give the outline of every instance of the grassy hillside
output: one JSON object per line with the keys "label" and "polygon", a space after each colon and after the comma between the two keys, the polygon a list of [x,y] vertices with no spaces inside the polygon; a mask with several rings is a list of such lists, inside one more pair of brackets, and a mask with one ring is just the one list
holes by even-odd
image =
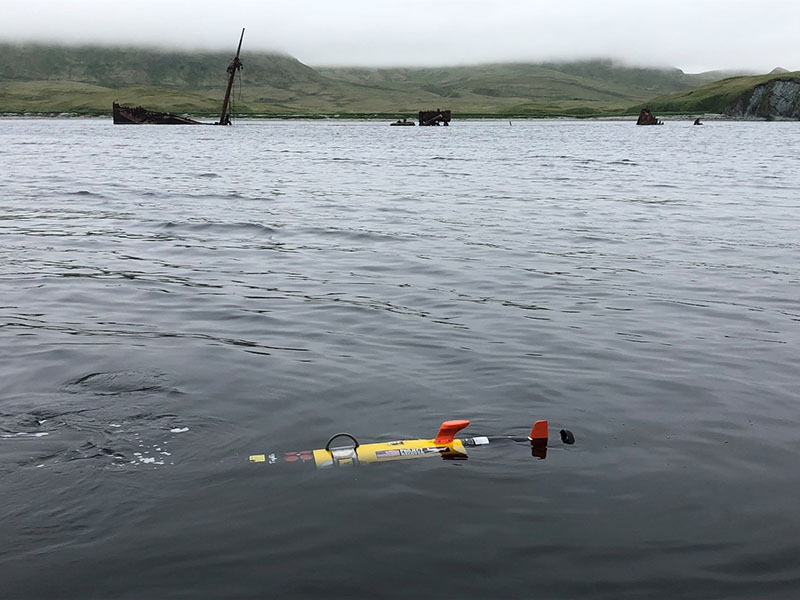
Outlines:
{"label": "grassy hillside", "polygon": [[666,92],[689,89],[713,80],[714,75],[687,75],[677,69],[647,69],[617,65],[609,61],[585,61],[572,63],[524,64],[491,64],[465,67],[372,69],[360,68],[322,68],[317,71],[331,79],[360,86],[366,90],[391,90],[400,94],[410,95],[424,91],[437,97],[438,105],[465,112],[504,114],[581,115],[621,113],[632,104]]}
{"label": "grassy hillside", "polygon": [[101,115],[110,114],[111,103],[116,101],[125,104],[141,104],[157,110],[179,113],[207,115],[216,115],[220,107],[220,100],[201,93],[162,88],[142,87],[129,87],[121,89],[113,89],[96,85],[69,81],[34,81],[30,82],[0,83],[0,112],[23,114],[21,113],[44,114],[74,113],[86,115]]}
{"label": "grassy hillside", "polygon": [[[233,55],[227,53],[160,51],[153,49],[80,46],[69,47],[33,44],[18,45],[0,44],[0,82],[54,80],[88,83],[106,87],[147,86],[199,90],[223,86],[227,78],[225,70]],[[317,82],[322,79],[313,69],[288,56],[260,53],[248,55],[245,74],[248,80],[259,83],[267,82],[280,88],[298,83]]]}
{"label": "grassy hillside", "polygon": [[647,104],[653,112],[660,114],[724,114],[741,98],[751,93],[756,86],[775,80],[784,79],[790,79],[800,81],[800,71],[794,72],[775,73],[766,75],[731,77],[702,86],[696,89],[664,95],[651,99]]}
{"label": "grassy hillside", "polygon": [[[0,44],[0,112],[15,113],[34,112],[96,114],[110,114],[111,101],[145,105],[152,109],[199,114],[214,114],[219,110],[227,79],[226,68],[233,56],[226,53],[193,53],[134,48],[72,47]],[[284,55],[260,53],[247,55],[241,79],[237,83],[236,102],[240,111],[272,113],[296,111],[291,104],[299,97],[314,97],[331,87],[331,82],[295,59]]]}
{"label": "grassy hillside", "polygon": [[[684,91],[710,81],[716,75],[688,75],[676,69],[650,69],[627,67],[607,61],[535,64],[495,64],[464,67],[403,69],[312,68],[288,56],[245,51],[241,55],[245,66],[234,99],[236,113],[243,115],[355,115],[408,116],[422,109],[448,108],[461,115],[591,116],[623,113],[656,95]],[[193,53],[130,48],[70,47],[0,44],[0,113],[54,113],[109,114],[112,101],[143,105],[152,109],[199,115],[215,115],[221,103],[230,53]]]}
{"label": "grassy hillside", "polygon": [[531,64],[526,63],[492,64],[462,67],[423,68],[411,69],[320,68],[318,72],[330,78],[368,86],[388,87],[403,86],[424,86],[444,97],[459,98],[472,94],[496,98],[517,97],[530,98],[533,92],[537,99],[580,100],[592,102],[615,102],[621,99],[640,98],[645,99],[660,94],[693,88],[716,79],[714,75],[688,75],[677,69],[651,69],[622,66],[607,60],[596,60],[568,63],[553,63]]}

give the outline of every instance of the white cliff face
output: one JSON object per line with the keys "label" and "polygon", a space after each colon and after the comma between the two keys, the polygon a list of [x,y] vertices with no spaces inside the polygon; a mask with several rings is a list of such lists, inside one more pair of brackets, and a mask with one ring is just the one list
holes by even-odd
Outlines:
{"label": "white cliff face", "polygon": [[800,81],[792,80],[781,80],[777,79],[755,87],[749,95],[744,95],[725,111],[726,115],[734,118],[753,119],[800,120]]}

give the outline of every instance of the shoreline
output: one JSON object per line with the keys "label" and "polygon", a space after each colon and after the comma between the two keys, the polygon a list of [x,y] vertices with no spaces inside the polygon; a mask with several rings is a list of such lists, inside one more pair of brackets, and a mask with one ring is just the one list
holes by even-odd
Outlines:
{"label": "shoreline", "polygon": [[[404,117],[415,120],[412,115],[381,113],[353,113],[315,114],[251,114],[235,116],[235,120],[258,121],[285,121],[294,120],[317,121],[321,120],[342,121],[393,121]],[[569,116],[557,114],[549,115],[498,114],[494,113],[465,113],[457,116],[457,121],[532,121],[553,120],[576,121],[636,121],[638,115],[595,115],[582,117],[573,115]],[[62,120],[76,119],[97,120],[109,120],[113,117],[110,112],[105,114],[89,113],[57,112],[26,112],[22,113],[8,112],[0,112],[0,119],[5,120],[23,119]],[[659,114],[658,118],[666,122],[672,122],[692,120],[734,122],[792,122],[796,119],[774,119],[730,117],[719,114],[679,113],[675,114]],[[212,115],[187,113],[179,115],[199,120],[216,118]]]}

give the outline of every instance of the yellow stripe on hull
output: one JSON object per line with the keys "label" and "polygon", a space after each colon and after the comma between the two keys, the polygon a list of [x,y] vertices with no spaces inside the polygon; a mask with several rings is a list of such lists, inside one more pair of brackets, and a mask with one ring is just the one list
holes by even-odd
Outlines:
{"label": "yellow stripe on hull", "polygon": [[363,463],[385,462],[436,456],[451,459],[466,458],[466,452],[461,440],[454,440],[447,444],[438,444],[432,439],[425,440],[419,439],[366,444],[353,448],[334,448],[330,451],[322,449],[312,451],[317,468],[333,466],[348,466]]}

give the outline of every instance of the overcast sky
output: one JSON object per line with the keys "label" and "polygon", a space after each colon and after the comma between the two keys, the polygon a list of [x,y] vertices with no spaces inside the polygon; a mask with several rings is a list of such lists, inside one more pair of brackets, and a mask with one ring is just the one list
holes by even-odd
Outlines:
{"label": "overcast sky", "polygon": [[668,2],[617,0],[237,0],[0,0],[0,41],[44,41],[147,45],[234,50],[242,26],[247,28],[243,51],[276,50],[287,53],[310,65],[431,66],[493,62],[606,57],[648,66],[676,66],[687,72],[721,69],[743,69],[766,72],[777,66],[800,71],[800,0],[672,0]]}

